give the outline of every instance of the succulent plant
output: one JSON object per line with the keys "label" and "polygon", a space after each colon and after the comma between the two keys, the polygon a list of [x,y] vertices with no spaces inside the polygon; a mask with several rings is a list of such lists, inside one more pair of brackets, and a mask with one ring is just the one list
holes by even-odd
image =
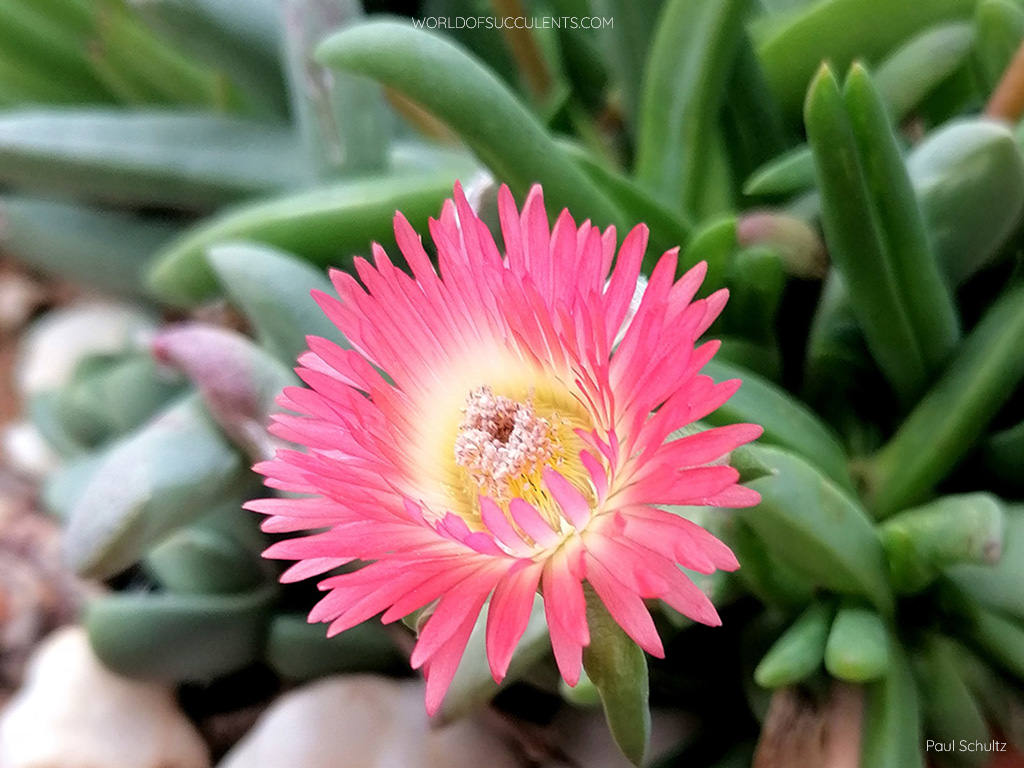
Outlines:
{"label": "succulent plant", "polygon": [[[707,261],[706,291],[728,287],[732,300],[710,334],[724,343],[705,374],[744,385],[707,423],[754,422],[764,436],[730,458],[762,503],[736,511],[678,510],[728,542],[743,566],[736,574],[694,577],[723,610],[723,629],[699,628],[660,605],[664,636],[684,651],[650,666],[650,699],[690,710],[708,723],[706,738],[680,748],[690,765],[771,765],[778,735],[768,728],[755,748],[770,692],[794,689],[821,700],[842,680],[864,694],[861,766],[986,765],[989,751],[925,754],[925,742],[1004,740],[1024,751],[1024,598],[1024,290],[1020,258],[1024,218],[1024,59],[1024,7],[1014,0],[760,0],[674,0],[526,3],[528,15],[614,19],[599,30],[546,26],[432,31],[411,20],[366,18],[356,0],[255,0],[245,6],[209,0],[10,0],[0,9],[0,250],[27,265],[117,298],[115,307],[73,306],[43,317],[26,339],[21,370],[44,370],[22,386],[27,414],[63,461],[44,483],[43,501],[66,524],[66,553],[75,570],[113,585],[87,609],[86,626],[99,657],[117,671],[183,682],[208,682],[260,663],[290,681],[350,670],[394,671],[402,634],[370,621],[333,639],[306,623],[307,587],[278,583],[279,571],[258,555],[271,541],[241,504],[262,493],[248,467],[279,447],[264,427],[308,334],[346,343],[308,295],[329,288],[325,266],[348,270],[373,241],[390,244],[396,209],[421,230],[460,178],[484,221],[495,221],[495,180],[521,195],[539,181],[549,206],[605,226],[647,222],[654,253],[680,245],[680,269]],[[550,649],[538,603],[504,685],[561,694],[568,706],[602,705],[623,751],[637,759],[647,739],[647,669],[607,674],[622,658],[594,659],[576,688],[551,683]],[[496,696],[477,627],[440,715],[456,718]],[[421,15],[508,15],[467,0],[424,3]]]}

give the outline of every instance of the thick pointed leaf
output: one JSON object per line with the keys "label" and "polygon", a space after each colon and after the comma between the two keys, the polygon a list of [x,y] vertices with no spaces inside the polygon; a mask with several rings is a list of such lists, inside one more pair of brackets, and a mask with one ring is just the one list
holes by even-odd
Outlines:
{"label": "thick pointed leaf", "polygon": [[1014,392],[1024,376],[1024,346],[1019,342],[1024,335],[1024,285],[1011,288],[991,307],[965,340],[939,380],[917,406],[890,441],[873,457],[868,473],[870,505],[878,516],[884,517],[921,500],[966,454],[1000,407]]}
{"label": "thick pointed leaf", "polygon": [[156,251],[174,238],[182,230],[180,225],[160,218],[135,216],[127,213],[21,196],[5,195],[0,200],[0,249],[25,264],[57,277],[123,295],[140,295],[143,291],[143,273]]}
{"label": "thick pointed leaf", "polygon": [[903,400],[909,403],[926,385],[929,377],[949,352],[958,337],[957,318],[926,237],[923,220],[882,105],[864,70],[853,68],[844,95],[830,70],[823,68],[812,85],[804,112],[822,200],[823,223],[831,256],[844,278],[853,308],[872,354],[890,383]]}
{"label": "thick pointed leaf", "polygon": [[984,492],[943,497],[923,506],[894,515],[879,528],[887,554],[893,585],[898,592],[915,592],[925,588],[944,568],[961,563],[973,563],[991,566],[1000,561],[1003,549],[1004,521],[1003,505],[994,497]]}
{"label": "thick pointed leaf", "polygon": [[755,669],[754,676],[756,682],[763,687],[774,688],[792,685],[801,682],[821,667],[835,610],[833,604],[818,601],[809,606],[772,646]]}
{"label": "thick pointed leaf", "polygon": [[[893,125],[878,89],[864,67],[854,63],[848,74],[843,93],[863,175],[887,252],[887,263],[895,274],[896,285],[928,371],[933,372],[943,363],[960,338],[959,318],[948,283],[942,276],[936,253],[929,239],[924,219],[894,132]],[[850,273],[848,266],[840,264],[841,268]]]}
{"label": "thick pointed leaf", "polygon": [[1006,613],[1024,621],[1024,592],[1019,588],[1024,582],[1024,509],[1019,505],[1008,505],[1005,510],[1005,530],[1001,555],[995,564],[967,564],[955,565],[947,569],[945,575],[958,587],[969,595],[971,600],[992,609]]}
{"label": "thick pointed leaf", "polygon": [[350,266],[355,253],[368,254],[372,240],[388,245],[393,242],[392,222],[395,211],[400,209],[415,227],[423,227],[428,217],[438,214],[442,201],[451,194],[455,178],[466,169],[454,171],[354,179],[306,192],[237,207],[203,222],[161,250],[148,270],[147,282],[155,296],[170,303],[191,306],[218,295],[218,282],[206,259],[207,249],[219,243],[242,240],[253,241],[277,247],[320,265]]}
{"label": "thick pointed leaf", "polygon": [[918,692],[910,665],[905,652],[893,639],[889,651],[889,670],[885,677],[869,685],[866,691],[865,715],[861,747],[860,768],[919,768],[923,767],[921,710]]}
{"label": "thick pointed leaf", "polygon": [[772,476],[752,481],[748,486],[762,494],[760,505],[736,513],[754,529],[775,557],[788,563],[812,583],[841,594],[858,595],[868,599],[884,616],[892,615],[893,603],[881,541],[862,507],[802,458],[778,448],[760,445],[756,449],[775,471]]}
{"label": "thick pointed leaf", "polygon": [[241,460],[206,414],[196,396],[190,396],[163,412],[153,421],[114,444],[104,457],[71,511],[64,541],[67,560],[78,573],[99,578],[112,576],[138,561],[149,548],[174,531],[203,515],[231,489],[248,479],[248,473]]}
{"label": "thick pointed leaf", "polygon": [[669,0],[660,15],[645,74],[638,131],[635,172],[638,180],[670,208],[693,214],[702,211],[701,199],[705,195],[709,161],[714,151],[718,109],[723,100],[726,82],[734,64],[742,29],[744,3],[739,0]]}
{"label": "thick pointed leaf", "polygon": [[328,66],[372,78],[414,100],[454,129],[498,179],[509,184],[515,194],[523,195],[532,183],[539,182],[544,185],[546,202],[554,209],[567,206],[579,221],[588,218],[602,226],[612,223],[628,224],[616,207],[557,146],[545,129],[502,82],[466,50],[439,35],[391,21],[369,21],[332,35],[320,46],[316,57]]}
{"label": "thick pointed leaf", "polygon": [[829,632],[824,655],[825,666],[831,675],[846,682],[863,683],[879,679],[888,672],[890,661],[889,653],[892,642],[889,632],[880,616],[873,610],[859,606],[843,606],[839,610]]}
{"label": "thick pointed leaf", "polygon": [[974,8],[975,0],[935,0],[923,3],[894,3],[889,0],[823,0],[808,4],[793,13],[762,17],[754,27],[754,36],[758,43],[758,53],[770,85],[790,115],[797,116],[808,85],[821,62],[827,60],[838,69],[844,69],[857,58],[876,63],[898,45],[920,31],[938,22],[969,18]]}
{"label": "thick pointed leaf", "polygon": [[594,591],[587,587],[587,617],[591,640],[590,645],[584,649],[583,664],[588,676],[600,693],[606,719],[614,739],[625,756],[635,765],[641,765],[649,743],[651,723],[648,700],[649,696],[648,669],[643,651],[625,633],[608,612]]}
{"label": "thick pointed leaf", "polygon": [[705,419],[715,426],[747,421],[760,424],[765,429],[760,442],[783,447],[821,468],[834,482],[852,491],[853,486],[847,467],[848,460],[842,447],[830,430],[805,406],[776,385],[744,369],[714,359],[702,370],[717,381],[738,378],[743,382],[736,394],[725,404]]}
{"label": "thick pointed leaf", "polygon": [[[882,99],[895,122],[901,122],[932,91],[962,65],[971,50],[974,39],[974,29],[968,22],[951,22],[929,28],[909,40],[880,62],[875,72],[875,81]],[[804,144],[762,165],[745,183],[744,192],[749,195],[783,195],[807,189],[814,184],[814,166],[810,148]]]}
{"label": "thick pointed leaf", "polygon": [[189,111],[80,108],[73,110],[36,109],[8,113],[0,117],[0,181],[17,188],[48,195],[71,196],[79,199],[139,207],[154,206],[203,211],[225,203],[302,184],[310,178],[303,167],[295,134],[287,127]]}
{"label": "thick pointed leaf", "polygon": [[401,667],[401,657],[386,627],[372,620],[356,626],[334,637],[328,638],[323,624],[310,624],[303,614],[279,614],[271,620],[265,654],[266,661],[275,672],[287,680],[300,681],[312,680],[334,674],[362,672],[387,672]]}
{"label": "thick pointed leaf", "polygon": [[86,609],[85,623],[93,649],[102,662],[116,672],[129,676],[175,682],[191,681],[206,682],[257,661],[261,655],[270,614],[278,593],[277,586],[266,586],[250,592],[226,595],[209,595],[131,592],[114,593],[96,599]]}
{"label": "thick pointed leaf", "polygon": [[340,332],[327,318],[311,296],[313,289],[331,293],[333,289],[323,270],[314,267],[297,257],[258,243],[235,242],[214,246],[209,251],[208,260],[227,296],[245,316],[254,330],[260,344],[284,364],[291,364],[306,347],[306,336],[312,335],[340,341]]}

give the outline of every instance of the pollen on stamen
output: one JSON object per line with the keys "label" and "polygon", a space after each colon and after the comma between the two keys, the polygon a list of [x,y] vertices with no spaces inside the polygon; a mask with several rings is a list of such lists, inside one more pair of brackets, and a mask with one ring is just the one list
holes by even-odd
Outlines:
{"label": "pollen on stamen", "polygon": [[494,393],[490,386],[482,386],[471,391],[462,410],[463,417],[454,446],[455,463],[466,469],[482,493],[500,500],[508,497],[509,484],[515,478],[531,474],[554,456],[556,446],[553,438],[551,422],[537,414],[530,399],[525,404]]}

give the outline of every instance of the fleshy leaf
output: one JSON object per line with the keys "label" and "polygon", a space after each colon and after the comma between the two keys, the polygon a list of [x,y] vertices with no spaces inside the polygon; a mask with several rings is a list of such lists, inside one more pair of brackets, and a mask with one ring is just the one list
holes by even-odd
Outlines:
{"label": "fleshy leaf", "polygon": [[641,765],[649,743],[651,723],[648,700],[649,690],[647,662],[643,652],[625,633],[608,612],[595,592],[588,586],[586,590],[587,602],[587,617],[591,640],[590,645],[584,649],[583,666],[588,676],[599,692],[610,731],[623,754],[635,765]]}

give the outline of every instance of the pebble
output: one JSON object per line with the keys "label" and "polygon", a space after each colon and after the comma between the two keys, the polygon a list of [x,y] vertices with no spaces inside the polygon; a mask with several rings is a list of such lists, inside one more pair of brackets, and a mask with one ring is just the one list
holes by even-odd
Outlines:
{"label": "pebble", "polygon": [[4,768],[209,768],[208,749],[195,728],[178,708],[172,690],[162,685],[126,679],[107,671],[93,654],[82,627],[68,627],[51,634],[39,647],[30,663],[24,687],[9,702],[0,716],[0,765]]}
{"label": "pebble", "polygon": [[152,330],[153,324],[150,318],[140,310],[129,305],[95,300],[90,300],[68,305],[48,313],[37,322],[31,325],[23,337],[15,370],[17,390],[23,398],[59,388],[69,380],[77,364],[88,355],[120,353],[134,349],[141,349],[143,337]]}
{"label": "pebble", "polygon": [[367,675],[334,676],[296,689],[277,700],[243,739],[225,757],[218,768],[280,768],[285,765],[306,768],[444,768],[518,768],[522,765],[509,745],[480,721],[469,717],[442,728],[433,728],[424,710],[422,682],[398,681]]}

